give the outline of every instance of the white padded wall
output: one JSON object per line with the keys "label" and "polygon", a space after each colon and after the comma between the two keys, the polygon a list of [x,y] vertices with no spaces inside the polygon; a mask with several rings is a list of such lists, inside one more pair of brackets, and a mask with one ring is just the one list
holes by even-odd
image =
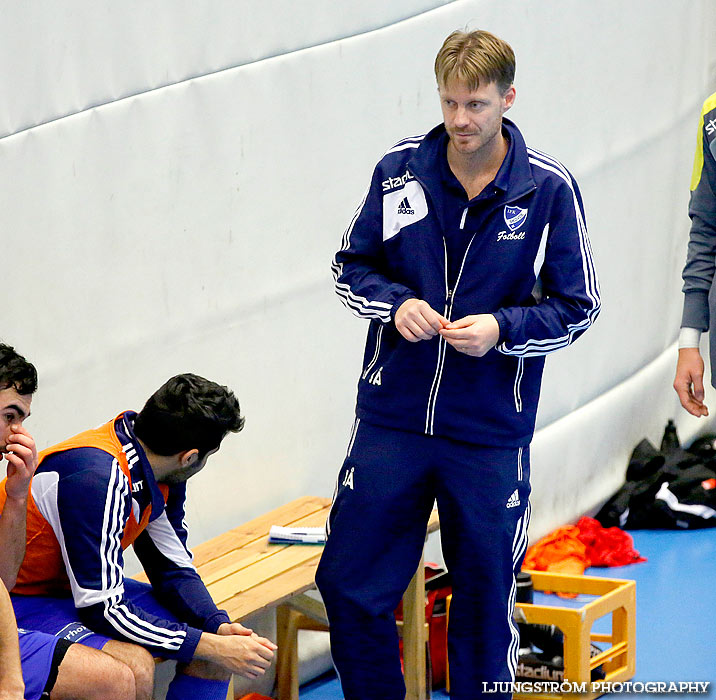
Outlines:
{"label": "white padded wall", "polygon": [[[440,119],[431,64],[444,36],[457,26],[486,27],[510,41],[517,52],[517,104],[511,113],[531,144],[561,158],[581,184],[603,291],[604,311],[595,327],[573,347],[549,358],[533,458],[535,536],[593,506],[620,483],[631,446],[645,434],[657,441],[666,418],[679,412],[670,388],[681,304],[679,273],[686,251],[688,184],[700,103],[714,88],[716,12],[708,0],[669,2],[478,0],[339,3],[324,1],[91,3],[20,3],[4,9],[0,32],[0,133],[1,221],[7,244],[3,272],[7,296],[1,335],[37,364],[42,378],[30,425],[42,447],[142,402],[168,375],[191,370],[234,387],[248,418],[244,433],[229,438],[204,472],[190,482],[192,542],[201,541],[282,502],[307,493],[330,495],[349,432],[365,327],[339,304],[332,291],[329,262],[381,152],[401,136],[424,132]],[[693,435],[697,424],[678,414],[683,435]]]}
{"label": "white padded wall", "polygon": [[355,3],[326,0],[301,0],[300,5],[284,0],[210,0],[200,3],[183,0],[130,0],[120,5],[106,2],[36,0],[3,8],[0,53],[3,69],[0,79],[0,94],[9,98],[0,105],[0,136],[15,133],[99,105],[162,88],[175,83],[376,29],[424,12],[451,0],[393,0],[389,3],[371,0]]}

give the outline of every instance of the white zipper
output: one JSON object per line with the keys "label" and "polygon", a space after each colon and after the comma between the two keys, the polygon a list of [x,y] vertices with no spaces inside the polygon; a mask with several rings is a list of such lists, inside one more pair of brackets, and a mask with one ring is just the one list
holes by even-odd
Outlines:
{"label": "white zipper", "polygon": [[[434,397],[437,393],[437,386],[442,367],[446,344],[442,336],[440,336],[438,347],[438,357],[436,371],[430,391],[426,416],[425,433],[432,434],[431,429],[431,408]],[[446,297],[443,314],[448,319],[448,303],[450,296],[450,291],[448,287],[448,281],[447,276],[448,272],[447,261],[447,244],[443,236],[444,254],[444,262]]]}
{"label": "white zipper", "polygon": [[522,412],[521,383],[524,371],[524,358],[519,356],[513,390],[516,412],[518,413]]}
{"label": "white zipper", "polygon": [[[435,407],[443,370],[447,343],[441,335],[439,342],[439,347],[437,367],[430,393],[426,417],[426,426],[425,430],[426,434],[433,435]],[[448,321],[452,320],[451,317],[455,294],[457,290],[468,254],[476,233],[474,233],[470,240],[464,255],[456,282],[453,290],[449,290],[447,278],[447,249],[445,240],[443,237],[445,262],[445,271],[446,301],[444,314]]]}
{"label": "white zipper", "polygon": [[377,333],[376,345],[374,355],[372,359],[366,367],[362,375],[362,379],[366,379],[366,378],[376,363],[379,356],[384,325],[381,323]]}

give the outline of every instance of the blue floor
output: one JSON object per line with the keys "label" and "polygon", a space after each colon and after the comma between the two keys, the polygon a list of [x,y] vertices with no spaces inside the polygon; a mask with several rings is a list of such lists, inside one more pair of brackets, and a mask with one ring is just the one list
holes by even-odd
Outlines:
{"label": "blue floor", "polygon": [[[607,569],[593,568],[585,572],[591,575],[635,580],[637,585],[637,666],[634,681],[711,681],[714,686],[709,697],[716,698],[716,529],[686,532],[660,531],[631,531],[636,549],[649,561],[624,567]],[[336,675],[330,674],[301,687],[300,700],[341,700],[343,696]],[[436,700],[450,698],[444,691],[438,690],[431,695]],[[693,700],[700,696],[669,694],[668,699],[689,698]],[[621,693],[620,699],[630,696]]]}

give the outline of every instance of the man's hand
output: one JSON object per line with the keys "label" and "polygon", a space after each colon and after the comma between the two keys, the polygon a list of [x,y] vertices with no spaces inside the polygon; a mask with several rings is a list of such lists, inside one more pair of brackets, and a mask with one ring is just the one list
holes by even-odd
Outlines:
{"label": "man's hand", "polygon": [[245,627],[239,623],[222,623],[217,630],[217,634],[222,635],[235,635],[250,636],[253,634],[253,630]]}
{"label": "man's hand", "polygon": [[677,367],[673,386],[684,409],[696,417],[708,416],[708,407],[703,403],[704,397],[703,377],[704,373],[704,363],[698,348],[681,348],[679,352]]}
{"label": "man's hand", "polygon": [[396,328],[404,338],[410,342],[417,342],[421,340],[428,340],[437,335],[440,330],[447,326],[449,322],[426,302],[415,298],[411,298],[405,301],[396,311],[394,320]]}
{"label": "man's hand", "polygon": [[500,329],[496,319],[492,314],[480,314],[476,315],[470,315],[448,324],[444,329],[440,330],[440,334],[453,348],[470,356],[481,357],[496,345],[499,338]]}
{"label": "man's hand", "polygon": [[6,488],[7,498],[18,501],[26,501],[28,489],[32,477],[37,467],[37,452],[34,440],[26,429],[19,425],[13,427],[7,443],[8,452],[4,455],[8,462]]}
{"label": "man's hand", "polygon": [[[215,634],[203,633],[196,649],[196,656],[213,662],[223,667],[228,671],[249,679],[255,679],[263,675],[270,666],[277,646],[269,640],[252,633],[248,635],[243,633]],[[221,627],[228,624],[224,623]]]}

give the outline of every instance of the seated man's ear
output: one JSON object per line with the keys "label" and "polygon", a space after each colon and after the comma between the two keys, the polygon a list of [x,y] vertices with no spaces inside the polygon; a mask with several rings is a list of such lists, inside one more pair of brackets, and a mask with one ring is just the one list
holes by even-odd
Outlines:
{"label": "seated man's ear", "polygon": [[181,453],[180,458],[180,462],[181,468],[185,468],[193,466],[197,462],[199,457],[199,453],[198,449],[192,449]]}

